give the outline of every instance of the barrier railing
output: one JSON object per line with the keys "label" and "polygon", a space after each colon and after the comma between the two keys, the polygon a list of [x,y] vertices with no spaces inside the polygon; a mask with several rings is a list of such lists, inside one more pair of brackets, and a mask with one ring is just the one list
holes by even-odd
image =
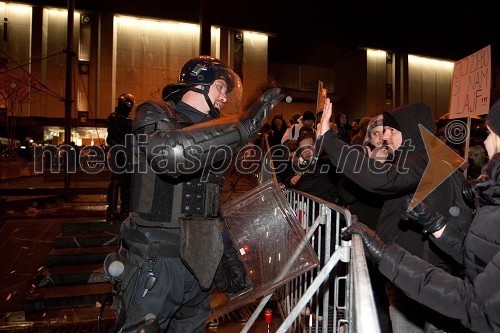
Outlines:
{"label": "barrier railing", "polygon": [[[361,332],[380,333],[380,328],[377,316],[361,238],[355,234],[351,241],[343,241],[340,235],[342,228],[347,227],[357,216],[352,216],[349,210],[306,193],[288,189],[282,186],[283,193],[295,213],[307,239],[313,247],[318,257],[320,265],[277,288],[274,292],[264,296],[240,332],[247,333],[273,295],[277,297],[280,314],[283,320],[277,332]],[[277,182],[271,155],[267,153],[262,156],[260,167],[254,175],[257,185],[272,179]],[[266,134],[260,145],[263,152],[270,152]]]}
{"label": "barrier railing", "polygon": [[[349,225],[357,218],[351,215],[349,210],[307,194],[283,188],[284,193],[291,206],[295,211],[308,240],[310,241],[318,256],[320,266],[300,276],[278,288],[274,293],[277,297],[280,314],[283,320],[277,332],[380,332],[362,243],[359,236],[355,236],[352,241],[342,241],[340,235],[341,229]],[[241,332],[247,332],[273,294],[263,298]]]}

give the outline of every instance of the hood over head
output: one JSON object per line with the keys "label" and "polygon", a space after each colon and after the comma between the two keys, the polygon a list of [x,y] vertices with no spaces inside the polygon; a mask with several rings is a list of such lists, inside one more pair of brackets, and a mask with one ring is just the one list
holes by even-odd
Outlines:
{"label": "hood over head", "polygon": [[364,139],[363,144],[363,146],[365,146],[369,144],[371,139],[371,130],[376,127],[379,126],[383,126],[383,115],[381,114],[370,119],[369,123],[368,123]]}
{"label": "hood over head", "polygon": [[402,147],[414,146],[416,152],[425,151],[425,145],[418,125],[420,124],[432,133],[434,124],[431,108],[427,105],[422,103],[416,103],[414,104],[404,105],[387,112],[391,116],[392,116],[397,123],[402,134],[402,141],[403,139]]}

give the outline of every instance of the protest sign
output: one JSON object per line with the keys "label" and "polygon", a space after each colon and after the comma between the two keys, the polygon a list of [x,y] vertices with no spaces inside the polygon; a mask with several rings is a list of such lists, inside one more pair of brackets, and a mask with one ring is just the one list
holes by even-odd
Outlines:
{"label": "protest sign", "polygon": [[323,88],[323,82],[321,81],[318,82],[317,99],[316,114],[319,112],[321,112],[324,106],[326,100],[327,92],[325,88]]}
{"label": "protest sign", "polygon": [[454,67],[452,81],[449,115],[449,119],[461,118],[475,115],[488,114],[490,103],[491,79],[491,45],[488,46],[469,56],[456,62]]}

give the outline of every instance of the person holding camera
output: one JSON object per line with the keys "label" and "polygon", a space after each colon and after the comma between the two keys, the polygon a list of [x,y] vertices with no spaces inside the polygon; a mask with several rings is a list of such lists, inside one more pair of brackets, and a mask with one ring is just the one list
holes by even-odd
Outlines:
{"label": "person holding camera", "polygon": [[[402,218],[421,227],[423,233],[429,235],[433,242],[465,267],[465,279],[453,275],[414,256],[396,244],[387,244],[380,239],[375,232],[362,223],[354,223],[344,231],[344,235],[350,238],[352,234],[360,235],[367,251],[376,263],[380,271],[384,275],[407,295],[416,301],[429,307],[450,318],[459,320],[463,326],[475,332],[500,332],[500,290],[498,286],[500,278],[500,106],[500,99],[492,105],[486,120],[486,125],[490,133],[484,142],[490,161],[484,166],[481,177],[471,185],[464,182],[464,195],[473,203],[476,210],[470,228],[466,231],[462,230],[453,222],[454,216],[435,211],[422,201],[411,210],[402,210]],[[406,206],[411,201],[408,197]]]}

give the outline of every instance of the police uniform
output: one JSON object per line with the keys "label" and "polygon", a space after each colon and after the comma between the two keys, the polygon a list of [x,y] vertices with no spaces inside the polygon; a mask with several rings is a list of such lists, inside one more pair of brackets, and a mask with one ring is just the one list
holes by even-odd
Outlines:
{"label": "police uniform", "polygon": [[[130,93],[119,95],[118,104],[114,112],[109,115],[107,119],[107,133],[106,142],[111,148],[112,154],[109,155],[113,158],[108,159],[108,164],[112,172],[107,194],[107,214],[106,218],[108,222],[124,219],[128,213],[129,207],[130,185],[131,175],[127,169],[129,165],[126,153],[126,136],[131,134],[132,130],[132,120],[128,117],[135,103],[135,98]],[[120,199],[120,211],[117,210],[118,204],[118,199]],[[124,148],[117,149],[119,145]]]}
{"label": "police uniform", "polygon": [[218,111],[209,100],[210,112],[206,114],[183,102],[181,98],[186,89],[203,93],[207,99],[209,86],[217,79],[224,79],[228,84],[228,93],[239,83],[239,78],[225,65],[216,59],[207,57],[199,57],[188,61],[182,70],[179,83],[167,86],[163,93],[163,102],[148,101],[138,106],[133,126],[134,138],[134,170],[130,211],[129,217],[122,224],[119,256],[125,267],[120,278],[113,305],[118,315],[118,326],[123,326],[122,331],[146,322],[145,318],[153,318],[160,331],[177,332],[205,332],[205,322],[210,312],[210,293],[216,271],[224,252],[224,244],[219,221],[219,192],[222,186],[224,173],[236,152],[256,134],[264,117],[282,98],[277,88],[268,91],[242,115],[217,119]]}

